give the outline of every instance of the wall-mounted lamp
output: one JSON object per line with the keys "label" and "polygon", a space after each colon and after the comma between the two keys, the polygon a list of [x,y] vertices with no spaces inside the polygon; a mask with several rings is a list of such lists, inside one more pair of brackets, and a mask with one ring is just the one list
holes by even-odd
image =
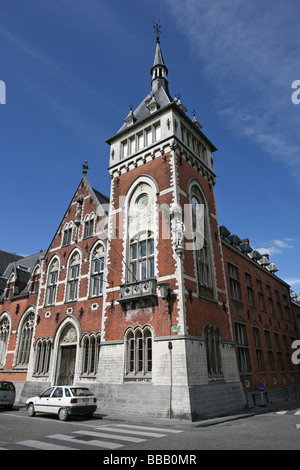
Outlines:
{"label": "wall-mounted lamp", "polygon": [[169,295],[169,288],[170,284],[167,282],[160,282],[162,283],[158,283],[158,285],[160,289],[161,296],[164,301],[166,300],[168,295]]}

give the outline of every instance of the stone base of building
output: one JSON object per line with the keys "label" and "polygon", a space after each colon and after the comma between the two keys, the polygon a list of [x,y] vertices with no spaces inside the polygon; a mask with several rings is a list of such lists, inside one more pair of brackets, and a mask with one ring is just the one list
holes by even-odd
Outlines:
{"label": "stone base of building", "polygon": [[245,395],[239,382],[232,383],[212,384],[199,386],[183,387],[174,386],[171,391],[169,386],[155,386],[150,384],[138,383],[134,383],[95,385],[93,389],[98,399],[98,411],[104,414],[116,414],[178,419],[194,421],[200,419],[235,413],[239,411],[245,407]]}

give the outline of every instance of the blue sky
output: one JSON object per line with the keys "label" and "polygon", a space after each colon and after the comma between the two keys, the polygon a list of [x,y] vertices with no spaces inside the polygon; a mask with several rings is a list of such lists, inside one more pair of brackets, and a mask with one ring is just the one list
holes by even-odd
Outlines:
{"label": "blue sky", "polygon": [[6,105],[0,105],[1,207],[0,249],[27,255],[47,248],[82,177],[82,163],[87,159],[89,166],[88,178],[93,187],[109,195],[110,181],[107,173],[109,148],[105,141],[121,127],[131,105],[137,106],[151,89],[150,71],[155,53],[154,22],[160,21],[162,27],[161,46],[169,74],[169,89],[174,97],[178,92],[190,118],[195,110],[203,131],[219,150],[213,155],[217,180],[215,188],[219,222],[241,238],[249,238],[251,246],[261,251],[270,253],[270,258],[279,268],[277,275],[289,283],[296,292],[300,292],[300,228],[299,205],[300,181],[300,106],[292,103],[292,82],[300,79],[300,34],[299,30],[300,4],[298,0],[138,0],[0,0],[0,79],[6,84]]}

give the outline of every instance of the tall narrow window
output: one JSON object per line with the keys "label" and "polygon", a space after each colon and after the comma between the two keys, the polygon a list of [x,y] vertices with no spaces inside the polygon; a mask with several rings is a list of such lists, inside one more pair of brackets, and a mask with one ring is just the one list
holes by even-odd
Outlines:
{"label": "tall narrow window", "polygon": [[93,213],[85,216],[84,227],[84,233],[83,238],[87,238],[92,236],[94,232],[94,215]]}
{"label": "tall narrow window", "polygon": [[32,280],[30,290],[31,293],[37,293],[38,291],[39,282],[40,274],[40,266],[37,266],[34,271],[32,276]]}
{"label": "tall narrow window", "polygon": [[68,272],[67,289],[67,296],[66,300],[69,301],[76,300],[78,297],[79,278],[80,268],[80,256],[78,252],[75,252],[72,256],[72,257],[70,261]]}
{"label": "tall narrow window", "polygon": [[222,375],[222,367],[220,347],[220,336],[218,328],[213,326],[206,326],[204,332],[205,341],[206,345],[206,351],[207,363],[208,375],[211,376]]}
{"label": "tall narrow window", "polygon": [[242,300],[241,297],[241,290],[239,278],[239,272],[238,267],[232,264],[233,263],[228,263],[228,268],[230,285],[231,297],[236,300]]}
{"label": "tall narrow window", "polygon": [[5,361],[7,346],[9,335],[10,330],[10,326],[9,321],[7,317],[4,317],[0,322],[0,367],[4,365]]}
{"label": "tall narrow window", "polygon": [[47,284],[46,295],[46,305],[51,305],[55,303],[56,293],[58,278],[59,263],[57,259],[56,259],[51,262],[50,268],[48,274]]}
{"label": "tall narrow window", "polygon": [[212,288],[211,258],[211,253],[208,232],[208,221],[206,211],[206,205],[200,192],[196,186],[194,186],[191,191],[191,208],[192,212],[191,217],[191,222],[192,234],[194,242],[194,252],[196,268],[196,273],[199,291],[201,292],[203,288]]}
{"label": "tall narrow window", "polygon": [[72,222],[68,223],[64,226],[63,234],[63,237],[62,246],[65,246],[70,244],[72,239],[72,230],[73,226]]}
{"label": "tall narrow window", "polygon": [[126,342],[127,346],[126,356],[127,358],[125,366],[126,367],[125,374],[133,377],[138,376],[143,376],[152,372],[152,334],[149,328],[147,327],[142,329],[138,329],[135,331],[130,330],[127,334]]}
{"label": "tall narrow window", "polygon": [[36,350],[35,372],[35,374],[46,374],[49,372],[49,368],[51,352],[51,347],[52,343],[50,339],[46,340],[47,339],[41,339],[37,341]]}
{"label": "tall narrow window", "polygon": [[90,296],[94,297],[102,294],[103,290],[104,262],[104,248],[102,244],[98,244],[92,252],[91,265],[91,269],[90,292]]}
{"label": "tall narrow window", "polygon": [[236,338],[236,342],[239,362],[239,367],[240,373],[244,373],[252,371],[251,370],[249,354],[249,349],[247,336],[246,332],[246,328],[245,324],[235,323]]}
{"label": "tall narrow window", "polygon": [[83,362],[83,374],[89,374],[96,375],[98,366],[99,353],[100,349],[100,334],[94,335],[85,337],[83,341],[83,349],[84,353]]}
{"label": "tall narrow window", "polygon": [[29,361],[30,351],[32,339],[34,325],[35,315],[32,311],[26,317],[22,325],[21,330],[19,334],[19,340],[17,356],[17,365],[22,366],[27,366]]}
{"label": "tall narrow window", "polygon": [[130,241],[130,266],[129,281],[142,280],[154,277],[154,240],[153,236],[151,232],[141,234]]}

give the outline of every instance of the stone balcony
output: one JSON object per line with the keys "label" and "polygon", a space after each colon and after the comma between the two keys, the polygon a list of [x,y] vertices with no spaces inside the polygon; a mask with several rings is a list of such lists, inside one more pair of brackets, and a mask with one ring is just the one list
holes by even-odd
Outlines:
{"label": "stone balcony", "polygon": [[118,300],[124,310],[129,310],[141,308],[149,307],[157,305],[157,280],[154,278],[151,278],[143,280],[125,283],[120,285],[120,292]]}

